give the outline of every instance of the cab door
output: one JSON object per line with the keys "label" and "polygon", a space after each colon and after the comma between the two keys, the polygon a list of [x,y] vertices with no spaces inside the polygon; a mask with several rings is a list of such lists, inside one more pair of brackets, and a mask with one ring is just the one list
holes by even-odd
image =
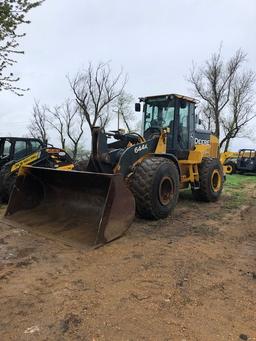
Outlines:
{"label": "cab door", "polygon": [[27,140],[26,140],[20,139],[22,140],[16,140],[15,143],[13,156],[13,160],[19,160],[25,157],[30,153],[29,148],[29,144]]}
{"label": "cab door", "polygon": [[6,139],[1,139],[0,146],[0,167],[7,163],[7,162],[11,161],[12,157],[12,146],[13,148],[11,141],[9,141]]}
{"label": "cab door", "polygon": [[176,99],[176,102],[174,114],[174,119],[170,125],[170,132],[167,139],[167,152],[175,155],[179,159],[187,159],[190,151],[194,146],[194,133],[195,129],[194,124],[194,104],[182,99]]}
{"label": "cab door", "polygon": [[191,146],[191,136],[192,132],[190,130],[190,126],[192,126],[192,122],[190,122],[191,113],[190,112],[190,103],[180,100],[179,103],[178,107],[177,124],[177,132],[176,149],[177,147],[176,155],[178,159],[187,159],[188,157]]}

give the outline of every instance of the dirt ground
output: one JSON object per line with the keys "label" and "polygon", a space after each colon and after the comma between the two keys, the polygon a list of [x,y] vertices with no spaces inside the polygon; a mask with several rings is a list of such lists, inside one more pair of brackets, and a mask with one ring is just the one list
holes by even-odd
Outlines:
{"label": "dirt ground", "polygon": [[187,340],[256,340],[256,181],[242,184],[244,195],[241,199],[232,189],[232,185],[219,202],[210,204],[194,202],[188,192],[182,195],[174,215],[165,220],[154,222],[136,219],[126,235],[118,240],[99,249],[85,252],[39,236],[27,231],[0,223],[0,340],[88,340],[92,341],[109,340]]}

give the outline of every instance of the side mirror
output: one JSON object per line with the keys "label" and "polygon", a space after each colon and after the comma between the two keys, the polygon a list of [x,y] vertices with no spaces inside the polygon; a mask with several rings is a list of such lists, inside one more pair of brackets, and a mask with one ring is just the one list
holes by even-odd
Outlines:
{"label": "side mirror", "polygon": [[195,115],[195,121],[197,125],[201,125],[202,124],[202,120],[200,119],[198,115]]}
{"label": "side mirror", "polygon": [[141,110],[141,104],[139,103],[135,103],[135,110],[136,112],[140,112]]}

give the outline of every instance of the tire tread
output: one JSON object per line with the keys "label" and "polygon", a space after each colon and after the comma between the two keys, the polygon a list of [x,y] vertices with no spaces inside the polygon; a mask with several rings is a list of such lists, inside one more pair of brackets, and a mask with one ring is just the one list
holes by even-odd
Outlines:
{"label": "tire tread", "polygon": [[176,168],[173,161],[162,157],[151,157],[146,159],[139,163],[135,168],[130,180],[130,188],[135,197],[137,214],[141,217],[148,219],[160,219],[154,212],[152,197],[153,193],[153,183],[154,177],[158,169],[163,163],[172,164]]}
{"label": "tire tread", "polygon": [[218,194],[214,198],[211,191],[211,190],[209,186],[209,181],[208,176],[209,178],[209,172],[212,166],[212,164],[214,161],[219,164],[218,165],[220,169],[222,168],[221,164],[219,160],[214,158],[203,158],[202,162],[199,166],[199,174],[200,188],[199,190],[195,190],[193,191],[193,195],[196,200],[208,202],[212,202],[218,200],[218,198],[222,190],[223,184],[223,172],[221,173],[222,177],[222,184],[221,189]]}

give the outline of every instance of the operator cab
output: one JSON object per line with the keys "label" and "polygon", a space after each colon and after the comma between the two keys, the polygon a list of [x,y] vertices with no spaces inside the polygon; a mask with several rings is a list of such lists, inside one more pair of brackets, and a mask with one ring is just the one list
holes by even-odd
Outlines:
{"label": "operator cab", "polygon": [[239,151],[239,155],[237,159],[237,168],[239,171],[256,172],[256,150],[254,149],[242,149]]}
{"label": "operator cab", "polygon": [[[143,123],[143,135],[147,141],[148,140],[157,136],[160,136],[162,128],[167,132],[167,153],[171,153],[177,156],[178,159],[187,159],[190,150],[193,150],[195,146],[195,108],[196,100],[192,98],[175,94],[166,94],[168,95],[153,96],[142,98],[140,98],[140,102],[144,102],[143,109],[144,118]],[[136,103],[135,108],[136,111],[141,111],[140,103]]]}
{"label": "operator cab", "polygon": [[15,137],[0,137],[0,168],[4,165],[10,161],[15,160],[19,160],[37,150],[38,150],[43,147],[43,142],[38,139],[31,138]]}

